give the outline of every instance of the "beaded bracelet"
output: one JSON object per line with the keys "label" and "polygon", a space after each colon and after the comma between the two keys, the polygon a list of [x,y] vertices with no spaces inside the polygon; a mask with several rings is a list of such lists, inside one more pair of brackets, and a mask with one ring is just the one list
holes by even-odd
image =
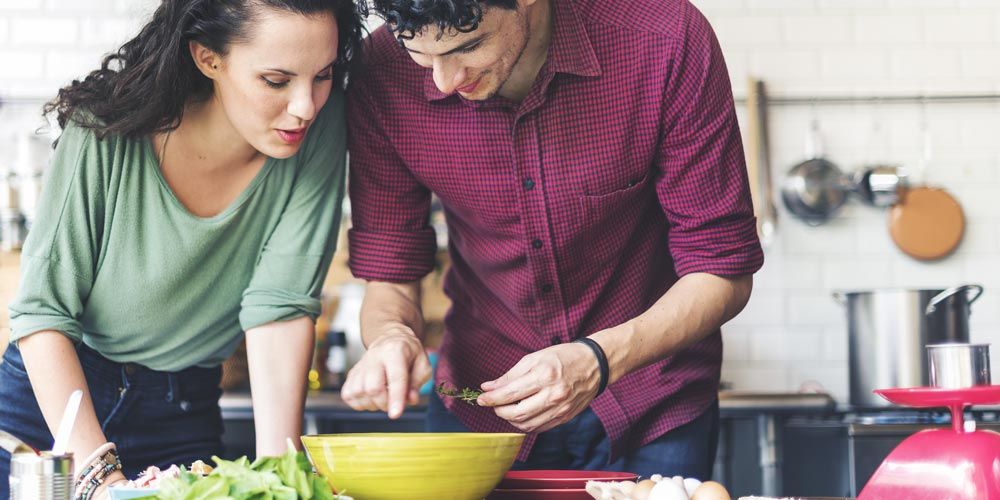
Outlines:
{"label": "beaded bracelet", "polygon": [[121,470],[122,466],[114,443],[105,443],[91,454],[84,463],[88,464],[77,478],[74,497],[77,500],[89,500],[97,489],[111,473]]}

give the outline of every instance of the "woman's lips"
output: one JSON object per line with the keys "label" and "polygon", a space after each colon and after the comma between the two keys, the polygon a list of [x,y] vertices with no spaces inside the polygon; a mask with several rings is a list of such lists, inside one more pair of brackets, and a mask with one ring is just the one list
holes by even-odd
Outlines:
{"label": "woman's lips", "polygon": [[298,129],[277,129],[277,133],[284,143],[291,145],[299,143],[304,138],[306,130],[306,126]]}

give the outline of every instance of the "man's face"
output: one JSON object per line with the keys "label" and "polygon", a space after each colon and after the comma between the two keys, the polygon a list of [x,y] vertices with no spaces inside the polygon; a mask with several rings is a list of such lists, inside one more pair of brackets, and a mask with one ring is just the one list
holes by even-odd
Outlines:
{"label": "man's face", "polygon": [[429,26],[409,40],[403,39],[402,44],[417,64],[433,71],[434,82],[439,90],[445,94],[458,93],[467,100],[485,100],[498,93],[511,74],[526,47],[529,37],[529,24],[520,2],[516,10],[485,6],[482,19],[477,29],[466,34],[452,30],[443,33],[435,26]]}

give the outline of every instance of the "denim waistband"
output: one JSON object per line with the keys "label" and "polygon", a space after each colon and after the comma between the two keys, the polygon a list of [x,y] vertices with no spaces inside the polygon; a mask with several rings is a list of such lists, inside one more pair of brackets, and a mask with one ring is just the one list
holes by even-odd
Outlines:
{"label": "denim waistband", "polygon": [[167,387],[183,385],[188,386],[193,384],[217,387],[221,380],[222,370],[220,366],[210,368],[200,367],[192,367],[173,372],[159,371],[134,363],[120,363],[108,359],[93,349],[81,343],[77,347],[78,355],[85,371],[90,375],[119,378],[123,377],[127,378],[130,386],[145,387]]}

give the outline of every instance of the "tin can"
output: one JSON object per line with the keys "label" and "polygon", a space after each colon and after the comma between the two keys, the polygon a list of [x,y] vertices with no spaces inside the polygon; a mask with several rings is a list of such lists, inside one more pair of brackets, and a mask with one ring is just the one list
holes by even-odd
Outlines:
{"label": "tin can", "polygon": [[75,486],[73,459],[72,454],[55,456],[48,452],[42,452],[39,456],[32,453],[16,453],[11,458],[9,479],[11,500],[72,500]]}

